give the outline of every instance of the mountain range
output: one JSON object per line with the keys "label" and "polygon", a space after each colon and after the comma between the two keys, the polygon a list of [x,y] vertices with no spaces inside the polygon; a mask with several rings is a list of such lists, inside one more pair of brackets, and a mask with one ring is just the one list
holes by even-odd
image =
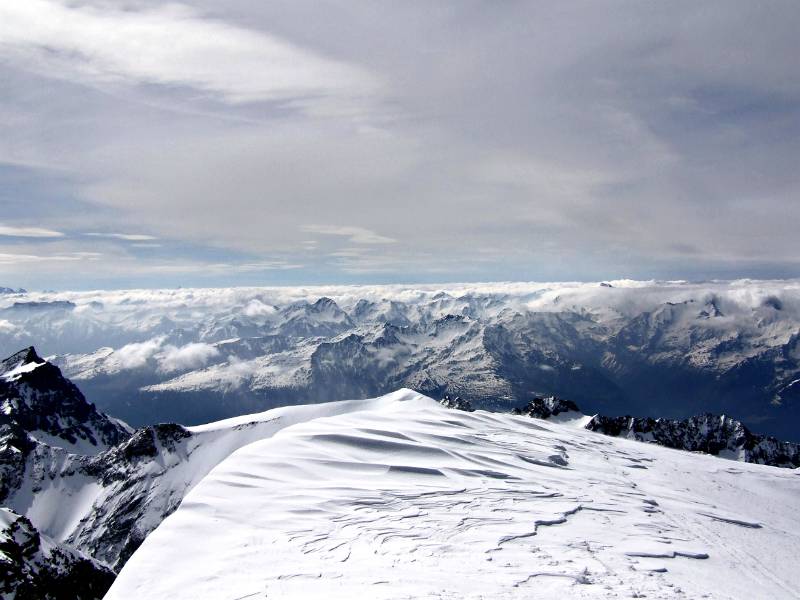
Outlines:
{"label": "mountain range", "polygon": [[789,440],[799,440],[800,345],[800,283],[793,281],[742,281],[702,283],[621,281],[566,284],[488,284],[437,286],[366,286],[307,288],[247,288],[5,294],[0,299],[0,349],[10,353],[22,346],[35,344],[101,409],[137,426],[167,421],[196,424],[292,404],[372,397],[406,387],[437,398],[449,394],[470,401],[477,409],[508,410],[538,396],[569,397],[589,413],[680,419],[707,412],[734,415],[751,429]]}

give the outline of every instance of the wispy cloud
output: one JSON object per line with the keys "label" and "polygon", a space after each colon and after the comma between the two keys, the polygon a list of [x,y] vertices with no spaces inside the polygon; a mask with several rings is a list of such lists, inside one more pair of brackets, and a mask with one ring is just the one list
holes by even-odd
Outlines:
{"label": "wispy cloud", "polygon": [[306,225],[301,227],[301,230],[308,233],[315,233],[323,235],[339,236],[347,238],[350,243],[369,245],[376,244],[391,244],[396,243],[397,239],[381,235],[371,230],[362,227],[346,226],[318,225]]}
{"label": "wispy cloud", "polygon": [[184,86],[204,91],[231,103],[333,96],[356,97],[371,93],[378,85],[372,76],[357,68],[299,47],[275,36],[204,17],[185,5],[171,4],[144,10],[111,8],[108,4],[91,6],[47,0],[0,3],[0,46],[6,60],[18,59],[45,75],[93,83],[158,84],[168,86]]}
{"label": "wispy cloud", "polygon": [[159,273],[197,273],[210,274],[243,273],[279,270],[290,270],[303,268],[304,265],[280,261],[262,261],[258,262],[235,263],[223,262],[175,262],[147,265],[143,265],[138,269],[143,272],[149,271]]}
{"label": "wispy cloud", "polygon": [[17,253],[0,253],[0,265],[5,266],[14,266],[35,263],[48,263],[71,262],[89,260],[98,260],[103,254],[91,252],[74,252],[70,253],[61,253],[45,255],[41,255]]}
{"label": "wispy cloud", "polygon": [[115,233],[106,233],[91,232],[83,234],[87,236],[107,238],[128,241],[140,242],[153,241],[159,239],[156,237],[151,235],[139,234]]}
{"label": "wispy cloud", "polygon": [[0,236],[36,238],[59,238],[65,236],[62,232],[36,227],[22,227],[0,224]]}

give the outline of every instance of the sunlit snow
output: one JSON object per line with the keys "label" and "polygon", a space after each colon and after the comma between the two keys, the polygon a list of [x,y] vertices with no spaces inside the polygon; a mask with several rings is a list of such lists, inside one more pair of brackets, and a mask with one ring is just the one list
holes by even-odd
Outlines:
{"label": "sunlit snow", "polygon": [[[795,510],[800,487],[797,471],[745,464],[604,436],[580,429],[575,422],[556,423],[506,414],[449,410],[414,392],[403,390],[379,399],[338,405],[335,415],[325,405],[282,409],[284,418],[298,410],[297,423],[233,453],[200,482],[127,563],[107,597],[111,600],[135,599],[338,598],[598,598],[623,597],[672,598],[792,598],[800,596],[800,514]],[[246,417],[220,427],[244,425]]]}

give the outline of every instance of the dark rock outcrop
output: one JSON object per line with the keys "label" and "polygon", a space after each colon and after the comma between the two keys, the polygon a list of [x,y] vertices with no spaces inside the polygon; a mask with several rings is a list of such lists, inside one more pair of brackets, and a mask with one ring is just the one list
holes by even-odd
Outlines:
{"label": "dark rock outcrop", "polygon": [[[42,359],[31,346],[0,362],[0,503],[6,504],[17,491],[29,483],[32,492],[37,493],[53,479],[69,473],[82,472],[89,475],[93,462],[130,438],[131,432],[125,425],[98,411],[69,380],[63,377],[58,367]],[[21,599],[102,598],[115,576],[112,569],[66,544],[46,537],[25,517],[3,507],[0,511],[0,596]],[[99,470],[106,471],[112,464],[102,460]]]}
{"label": "dark rock outcrop", "polygon": [[[800,444],[778,440],[774,437],[755,434],[740,422],[725,415],[704,414],[681,420],[626,416],[616,417],[596,415],[585,425],[586,429],[614,437],[621,437],[687,451],[700,452],[746,462],[791,468],[800,467]],[[523,407],[513,409],[512,414],[545,419],[564,412],[581,412],[574,402],[554,397],[536,398]]]}
{"label": "dark rock outcrop", "polygon": [[516,415],[525,415],[537,418],[546,419],[552,416],[567,412],[579,412],[580,410],[576,404],[571,401],[552,396],[548,397],[539,397],[535,398],[522,408],[513,408],[512,413]]}
{"label": "dark rock outcrop", "polygon": [[446,393],[440,401],[441,405],[447,408],[465,411],[473,413],[474,409],[469,401],[463,399],[459,396],[451,396]]}

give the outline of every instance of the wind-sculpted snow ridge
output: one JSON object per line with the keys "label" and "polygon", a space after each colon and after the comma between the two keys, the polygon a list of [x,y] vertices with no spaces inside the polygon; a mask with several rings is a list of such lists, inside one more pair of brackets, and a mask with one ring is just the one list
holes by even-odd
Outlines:
{"label": "wind-sculpted snow ridge", "polygon": [[323,598],[711,598],[797,598],[800,594],[800,514],[794,509],[800,490],[800,480],[793,471],[740,463],[599,435],[576,426],[506,414],[450,410],[408,389],[339,414],[303,420],[231,454],[189,492],[177,510],[150,535],[125,566],[106,597],[110,600],[148,599]]}
{"label": "wind-sculpted snow ridge", "polygon": [[[5,410],[0,417],[0,505],[27,519],[36,534],[97,560],[111,573],[120,569],[152,530],[179,505],[185,494],[222,460],[242,446],[269,437],[281,429],[298,422],[393,401],[392,396],[372,401],[354,401],[273,409],[266,412],[190,428],[174,424],[162,424],[129,431],[90,405],[70,382],[62,377],[57,368],[39,358],[31,347],[4,361]],[[110,430],[122,441],[102,451],[89,441]],[[32,568],[27,555],[19,554],[9,579]],[[42,423],[48,423],[48,436],[41,435]],[[85,435],[84,444],[74,443],[75,436]],[[85,564],[72,562],[67,564],[83,569]]]}
{"label": "wind-sculpted snow ridge", "polygon": [[284,405],[372,397],[406,386],[436,398],[459,396],[477,408],[507,410],[540,395],[571,398],[590,412],[680,418],[703,412],[736,414],[746,424],[778,438],[800,441],[800,281],[679,282],[530,283],[99,291],[0,295],[0,352],[36,343],[101,409],[137,426],[160,422],[203,423]]}
{"label": "wind-sculpted snow ridge", "polygon": [[3,504],[29,517],[39,529],[56,540],[66,542],[116,569],[120,569],[150,532],[179,505],[185,494],[217,464],[238,448],[270,436],[282,428],[304,419],[351,410],[354,403],[340,402],[328,404],[275,409],[263,413],[192,428],[171,424],[163,424],[139,429],[126,441],[96,456],[73,455],[41,443],[33,446],[5,498],[0,498]]}

